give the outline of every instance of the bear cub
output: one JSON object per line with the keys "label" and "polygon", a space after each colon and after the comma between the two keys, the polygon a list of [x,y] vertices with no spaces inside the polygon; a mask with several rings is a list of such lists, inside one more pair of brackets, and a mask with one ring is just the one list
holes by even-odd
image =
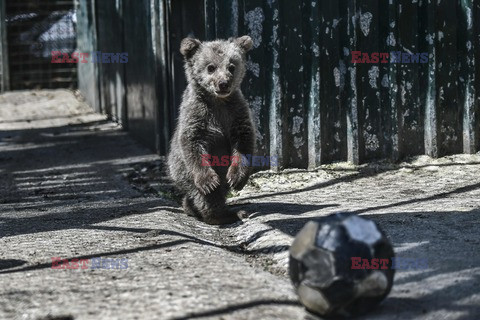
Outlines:
{"label": "bear cub", "polygon": [[[250,168],[241,160],[243,155],[253,154],[255,146],[255,133],[250,110],[240,88],[246,69],[246,54],[252,47],[253,43],[249,36],[206,42],[190,38],[182,39],[180,51],[184,58],[187,86],[182,98],[177,125],[172,138],[168,158],[169,173],[177,189],[183,196],[183,208],[185,212],[209,224],[228,224],[237,221],[243,217],[243,211],[235,212],[226,206],[226,196],[230,188],[240,190],[246,183],[250,174]],[[213,165],[205,161],[206,157],[222,159],[221,166],[218,162],[212,161]],[[228,158],[228,163],[223,161]]]}

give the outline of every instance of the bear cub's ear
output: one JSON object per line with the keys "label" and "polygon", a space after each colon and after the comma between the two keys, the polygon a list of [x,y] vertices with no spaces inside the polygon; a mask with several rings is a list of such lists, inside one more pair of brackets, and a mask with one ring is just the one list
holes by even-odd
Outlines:
{"label": "bear cub's ear", "polygon": [[199,40],[191,38],[186,38],[181,41],[180,49],[180,53],[187,59],[191,58],[195,53],[198,49],[200,47],[201,43]]}
{"label": "bear cub's ear", "polygon": [[234,42],[241,48],[246,52],[252,49],[253,45],[253,42],[250,36],[245,35],[245,36],[240,37],[235,39]]}

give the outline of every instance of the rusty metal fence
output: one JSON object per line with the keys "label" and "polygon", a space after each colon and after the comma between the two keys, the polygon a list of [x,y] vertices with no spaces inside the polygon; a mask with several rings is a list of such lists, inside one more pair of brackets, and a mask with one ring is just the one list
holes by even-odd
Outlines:
{"label": "rusty metal fence", "polygon": [[2,88],[14,90],[25,89],[60,88],[76,88],[77,80],[77,65],[70,63],[52,64],[52,51],[60,51],[70,55],[76,50],[76,18],[74,8],[74,0],[51,0],[47,1],[35,0],[28,0],[8,1],[2,0],[0,18],[1,34]]}
{"label": "rusty metal fence", "polygon": [[249,34],[254,39],[254,48],[248,59],[244,92],[249,101],[258,129],[258,154],[277,156],[281,167],[307,168],[330,162],[347,160],[358,163],[384,158],[396,161],[408,156],[426,154],[435,157],[456,153],[476,153],[480,148],[480,2],[470,0],[435,1],[423,0],[338,0],[311,0],[307,1],[275,0],[196,0],[137,0],[80,0],[78,25],[80,51],[103,50],[129,52],[129,63],[122,65],[81,66],[89,70],[80,71],[80,87],[93,105],[120,121],[139,139],[161,154],[166,154],[185,82],[178,46],[183,37],[194,36],[203,40]]}

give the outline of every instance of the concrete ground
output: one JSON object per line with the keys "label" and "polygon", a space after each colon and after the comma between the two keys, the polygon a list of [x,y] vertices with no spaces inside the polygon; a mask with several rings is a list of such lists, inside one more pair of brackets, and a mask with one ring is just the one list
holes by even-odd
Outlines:
{"label": "concrete ground", "polygon": [[[165,178],[162,159],[139,145],[117,126],[92,111],[68,90],[6,93],[0,96],[0,319],[303,319],[308,317],[297,301],[287,275],[288,247],[294,236],[309,219],[341,211],[351,211],[374,220],[382,227],[394,245],[398,257],[426,258],[430,267],[424,270],[397,271],[392,293],[379,307],[361,319],[480,319],[480,155],[461,155],[435,159],[419,157],[398,165],[378,163],[356,167],[345,163],[324,166],[313,171],[291,170],[280,173],[262,172],[255,174],[245,189],[228,201],[251,212],[251,217],[242,223],[223,227],[205,225],[182,213]],[[128,269],[52,269],[52,256],[67,259],[128,259]]]}

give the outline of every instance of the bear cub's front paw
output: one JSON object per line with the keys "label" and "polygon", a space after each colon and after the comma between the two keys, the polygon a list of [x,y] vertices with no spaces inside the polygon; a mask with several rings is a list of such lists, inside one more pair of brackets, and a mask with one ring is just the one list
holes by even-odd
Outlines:
{"label": "bear cub's front paw", "polygon": [[231,165],[228,170],[227,175],[227,180],[230,186],[236,190],[241,190],[244,186],[248,180],[248,176],[249,168],[245,166],[239,164],[237,165]]}
{"label": "bear cub's front paw", "polygon": [[203,170],[195,174],[194,179],[194,183],[197,188],[205,195],[209,194],[210,193],[217,188],[220,184],[220,179],[218,175],[214,170],[210,169],[206,170]]}

